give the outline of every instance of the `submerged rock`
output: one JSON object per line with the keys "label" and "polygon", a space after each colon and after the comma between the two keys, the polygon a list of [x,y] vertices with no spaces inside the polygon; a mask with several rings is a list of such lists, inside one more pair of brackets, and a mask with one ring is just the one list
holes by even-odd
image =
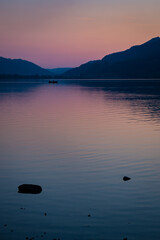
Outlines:
{"label": "submerged rock", "polygon": [[41,192],[42,191],[42,187],[38,185],[28,184],[23,184],[19,186],[18,187],[18,192],[21,193],[26,193],[37,194]]}
{"label": "submerged rock", "polygon": [[127,181],[131,179],[130,177],[124,176],[123,179],[125,181]]}

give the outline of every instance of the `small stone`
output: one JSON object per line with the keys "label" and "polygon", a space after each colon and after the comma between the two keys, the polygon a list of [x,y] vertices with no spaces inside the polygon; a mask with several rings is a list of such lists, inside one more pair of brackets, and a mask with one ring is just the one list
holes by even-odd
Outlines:
{"label": "small stone", "polygon": [[124,176],[123,179],[125,181],[127,181],[131,179],[130,177]]}
{"label": "small stone", "polygon": [[4,224],[4,227],[7,227],[7,224]]}
{"label": "small stone", "polygon": [[12,228],[10,232],[13,232]]}
{"label": "small stone", "polygon": [[20,193],[24,193],[37,194],[42,192],[42,187],[38,185],[30,184],[23,184],[19,186],[18,187],[18,192]]}
{"label": "small stone", "polygon": [[127,238],[122,239],[125,240],[127,240]]}
{"label": "small stone", "polygon": [[91,217],[90,213],[89,215],[88,213],[88,217]]}
{"label": "small stone", "polygon": [[44,213],[45,216],[47,216],[47,213]]}

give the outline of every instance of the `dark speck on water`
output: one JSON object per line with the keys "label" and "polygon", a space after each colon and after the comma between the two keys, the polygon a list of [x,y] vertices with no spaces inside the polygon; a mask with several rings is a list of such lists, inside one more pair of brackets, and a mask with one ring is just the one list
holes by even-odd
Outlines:
{"label": "dark speck on water", "polygon": [[124,176],[123,179],[125,181],[127,181],[131,179],[130,177]]}

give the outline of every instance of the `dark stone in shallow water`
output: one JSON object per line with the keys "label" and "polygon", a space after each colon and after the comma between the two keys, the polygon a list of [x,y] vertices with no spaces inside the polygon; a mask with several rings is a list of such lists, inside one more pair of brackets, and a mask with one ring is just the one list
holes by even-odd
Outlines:
{"label": "dark stone in shallow water", "polygon": [[41,192],[42,190],[41,186],[37,185],[29,184],[23,184],[19,186],[18,187],[18,192],[21,193],[26,193],[37,194]]}
{"label": "dark stone in shallow water", "polygon": [[131,179],[130,177],[124,176],[123,179],[125,181],[127,181]]}

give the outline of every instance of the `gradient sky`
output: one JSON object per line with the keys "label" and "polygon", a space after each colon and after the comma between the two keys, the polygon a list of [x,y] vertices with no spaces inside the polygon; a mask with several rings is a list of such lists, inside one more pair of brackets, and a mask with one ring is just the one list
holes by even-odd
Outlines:
{"label": "gradient sky", "polygon": [[11,58],[22,58],[33,62],[43,67],[75,67],[87,61],[101,58],[105,55],[114,52],[126,49],[133,45],[140,44],[152,38],[160,35],[160,0],[0,0],[0,56]]}

